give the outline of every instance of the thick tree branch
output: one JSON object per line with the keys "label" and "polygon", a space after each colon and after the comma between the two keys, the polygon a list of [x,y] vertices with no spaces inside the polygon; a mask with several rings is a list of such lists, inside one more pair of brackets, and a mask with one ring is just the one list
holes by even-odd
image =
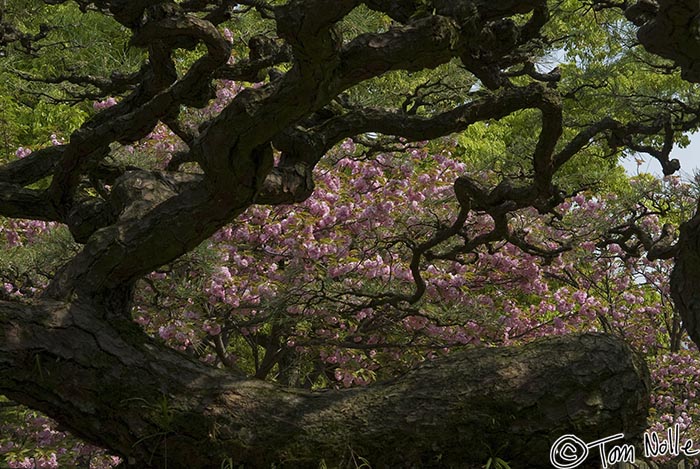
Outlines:
{"label": "thick tree branch", "polygon": [[49,221],[56,221],[60,220],[59,214],[54,210],[48,200],[44,191],[26,189],[14,184],[0,182],[0,214],[7,217],[18,218],[24,218]]}
{"label": "thick tree branch", "polygon": [[[125,195],[122,199],[125,205],[121,210],[122,214],[118,222],[94,233],[83,250],[58,273],[45,293],[48,298],[66,298],[75,292],[87,295],[94,295],[101,291],[109,291],[134,281],[141,276],[189,251],[214,233],[218,228],[231,220],[250,204],[253,194],[243,187],[240,201],[235,198],[236,194],[231,194],[231,199],[224,199],[208,190],[206,183],[200,180],[183,183],[173,190],[168,183],[164,185],[144,175],[128,175],[123,181]],[[146,195],[145,200],[138,197],[140,190]]]}
{"label": "thick tree branch", "polygon": [[13,71],[18,76],[27,81],[51,84],[60,84],[67,83],[90,89],[90,88],[97,89],[98,93],[90,93],[84,92],[81,94],[70,92],[74,96],[90,98],[115,96],[120,95],[128,91],[135,89],[143,78],[143,70],[126,75],[122,75],[118,73],[113,74],[110,78],[88,75],[68,75],[44,76],[40,77],[19,71]]}
{"label": "thick tree branch", "polygon": [[284,166],[274,168],[267,176],[261,189],[256,198],[256,203],[274,205],[296,203],[307,199],[313,193],[314,185],[311,167],[303,162],[299,162],[293,166]]}
{"label": "thick tree branch", "polygon": [[264,80],[265,76],[260,76],[260,72],[265,69],[284,62],[291,62],[293,58],[291,46],[283,45],[279,46],[271,40],[267,49],[265,53],[258,56],[252,56],[247,59],[235,62],[233,64],[221,66],[214,75],[217,78],[239,81],[258,82]]}
{"label": "thick tree branch", "polygon": [[74,133],[54,176],[50,190],[54,204],[61,211],[67,211],[73,202],[73,196],[83,169],[88,162],[87,155],[106,155],[109,150],[108,145],[113,141],[132,142],[147,135],[161,118],[169,115],[183,103],[199,105],[209,97],[209,85],[212,72],[228,60],[230,49],[228,44],[219,34],[197,19],[188,18],[180,22],[176,21],[163,25],[163,30],[144,29],[142,38],[160,34],[167,38],[175,31],[180,30],[205,41],[208,48],[208,53],[196,61],[184,76],[133,111],[125,113],[128,109],[118,109],[122,114],[110,115],[110,120],[103,120],[88,129],[83,129]]}
{"label": "thick tree branch", "polygon": [[700,282],[700,213],[696,213],[694,217],[680,226],[680,233],[675,256],[675,264],[671,276],[671,291],[674,303],[682,318],[684,327],[695,344],[700,344],[700,290],[697,286]]}
{"label": "thick tree branch", "polygon": [[464,130],[473,123],[490,119],[498,119],[519,110],[540,107],[552,91],[541,85],[536,83],[523,87],[513,87],[479,98],[450,110],[431,116],[423,116],[376,108],[360,108],[332,118],[310,131],[322,135],[325,142],[331,145],[348,137],[369,132],[374,132],[402,137],[415,141],[436,138]]}
{"label": "thick tree branch", "polygon": [[38,150],[33,152],[25,158],[15,160],[0,167],[0,182],[12,183],[21,186],[25,186],[33,183],[50,176],[53,172],[56,165],[60,160],[66,147],[64,146],[53,146]]}
{"label": "thick tree branch", "polygon": [[245,380],[195,362],[184,355],[162,347],[129,326],[118,330],[99,320],[91,306],[78,303],[68,307],[60,303],[45,302],[34,305],[0,303],[0,327],[4,335],[0,345],[0,391],[12,399],[41,410],[58,419],[75,434],[111,448],[128,461],[139,461],[139,467],[219,467],[224,460],[259,467],[281,462],[286,467],[317,467],[319,453],[328,465],[339,466],[353,453],[368,459],[374,467],[394,467],[439,464],[451,465],[482,464],[491,456],[489,448],[498,448],[500,457],[538,468],[547,460],[550,444],[562,434],[573,433],[587,441],[597,439],[601,428],[635,439],[645,427],[650,378],[643,362],[619,339],[599,335],[556,337],[513,348],[474,348],[428,363],[392,381],[360,389],[314,392],[285,388],[256,380]]}
{"label": "thick tree branch", "polygon": [[[638,32],[638,39],[646,49],[653,53],[672,60],[681,67],[683,79],[693,82],[700,82],[700,40],[697,34],[700,23],[700,4],[692,0],[661,0],[657,2],[658,10],[654,13],[652,8],[647,8],[647,12],[643,15],[638,15],[633,19],[642,24]],[[644,0],[636,2],[639,7],[649,5],[649,1]],[[644,21],[650,17],[650,21]]]}

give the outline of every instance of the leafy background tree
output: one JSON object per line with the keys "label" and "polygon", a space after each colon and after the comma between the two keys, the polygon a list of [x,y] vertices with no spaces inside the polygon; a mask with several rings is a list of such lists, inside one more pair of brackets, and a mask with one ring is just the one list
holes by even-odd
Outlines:
{"label": "leafy background tree", "polygon": [[[636,30],[619,10],[569,0],[549,3],[549,18],[540,33],[498,64],[504,73],[476,72],[457,57],[430,69],[382,73],[353,86],[303,122],[306,129],[330,127],[338,120],[381,109],[398,109],[407,119],[430,119],[470,101],[498,96],[493,76],[524,88],[537,81],[561,98],[561,135],[551,150],[565,161],[551,174],[555,192],[548,200],[525,195],[521,206],[513,193],[538,177],[536,155],[552,123],[532,106],[479,122],[441,139],[399,138],[371,129],[343,138],[314,166],[314,194],[293,205],[265,203],[265,195],[189,253],[161,266],[135,283],[131,319],[157,341],[217,368],[308,390],[362,387],[401,375],[418,364],[431,362],[465,347],[525,344],[543,337],[597,331],[618,336],[645,355],[653,380],[650,428],[659,430],[675,423],[696,440],[697,349],[684,332],[668,286],[676,227],[692,217],[698,194],[693,181],[626,176],[618,160],[639,151],[652,154],[672,174],[667,147],[697,128],[697,92],[671,64],[637,45]],[[142,50],[129,40],[129,30],[98,10],[110,8],[110,2],[45,3],[7,1],[2,18],[32,41],[9,44],[1,60],[4,156],[9,163],[46,148],[67,146],[78,127],[93,128],[141,98],[132,92],[148,73]],[[264,90],[303,61],[271,37],[276,34],[272,3],[234,6],[216,27],[231,46],[231,59],[215,73],[214,95],[180,110],[179,118],[168,115],[138,138],[126,137],[110,144],[108,162],[122,171],[182,169],[197,175],[202,169],[192,160],[193,135],[255,90]],[[41,294],[90,236],[51,221],[5,219],[2,273],[6,300],[30,302]],[[43,416],[5,400],[0,456],[12,467],[105,467],[120,461],[73,438]],[[346,45],[368,33],[389,34],[402,16],[367,2],[343,17],[336,32]],[[202,45],[185,41],[163,58],[152,44],[148,60],[174,67],[170,78],[182,80],[209,53]],[[147,436],[167,447],[175,415],[167,402],[133,398],[163,429]],[[87,196],[110,200],[115,182],[95,170],[80,190]],[[293,129],[276,141],[272,159],[281,168],[298,141]],[[406,23],[445,17],[444,6],[421,1]],[[538,12],[529,8],[499,25],[504,29],[536,23]],[[193,16],[211,19],[226,2],[204,2],[206,8]],[[57,174],[28,184],[31,189],[50,189],[57,179]],[[351,449],[345,464],[374,463]],[[500,194],[515,206],[504,212],[497,209]],[[34,373],[48,373],[45,362],[37,358]],[[492,462],[509,456],[489,447]],[[464,206],[465,190],[471,196],[473,208]],[[250,67],[263,58],[272,65]]]}

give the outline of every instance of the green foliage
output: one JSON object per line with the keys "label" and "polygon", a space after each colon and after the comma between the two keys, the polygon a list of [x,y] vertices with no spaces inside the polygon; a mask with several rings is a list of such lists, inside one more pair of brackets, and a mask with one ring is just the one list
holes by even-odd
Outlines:
{"label": "green foliage", "polygon": [[371,32],[380,33],[388,30],[392,26],[392,21],[387,15],[371,10],[363,4],[355,9],[338,24],[338,32],[343,35],[343,40],[347,42],[362,34]]}
{"label": "green foliage", "polygon": [[457,104],[463,103],[465,99],[463,92],[475,86],[477,82],[473,76],[460,67],[456,59],[434,69],[415,72],[397,71],[391,72],[365,82],[350,89],[348,93],[350,100],[353,104],[364,106],[378,106],[401,109],[421,115],[427,115],[434,114]]}
{"label": "green foliage", "polygon": [[507,462],[500,458],[496,457],[491,457],[487,462],[484,467],[484,469],[511,469],[511,467]]}
{"label": "green foliage", "polygon": [[[24,294],[30,294],[35,288],[45,285],[53,275],[56,269],[77,252],[77,247],[66,227],[58,227],[37,233],[33,232],[36,228],[30,222],[3,220],[0,224],[0,232],[4,232],[6,237],[17,231],[24,233],[17,241],[7,244],[0,252],[0,280],[13,283]],[[39,229],[44,230],[45,223],[33,222],[41,224]]]}
{"label": "green foliage", "polygon": [[67,82],[52,84],[42,83],[33,79],[52,78],[70,75],[109,77],[112,72],[128,73],[137,70],[143,58],[143,53],[138,50],[130,49],[127,43],[127,31],[107,16],[94,12],[82,13],[76,4],[69,2],[49,6],[37,0],[7,0],[3,18],[11,22],[21,31],[35,35],[43,24],[51,25],[51,29],[46,38],[36,42],[31,55],[16,46],[6,47],[6,52],[0,59],[0,159],[5,160],[13,158],[14,152],[20,145],[34,149],[47,144],[52,134],[66,138],[93,112],[89,98],[87,101],[75,96],[87,93],[97,99],[101,97],[99,90],[93,87],[84,88]]}

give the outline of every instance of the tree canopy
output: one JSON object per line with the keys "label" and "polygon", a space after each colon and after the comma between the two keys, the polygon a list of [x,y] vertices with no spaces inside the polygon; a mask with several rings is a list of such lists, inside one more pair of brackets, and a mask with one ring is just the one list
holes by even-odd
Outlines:
{"label": "tree canopy", "polygon": [[[365,467],[549,466],[549,449],[560,435],[574,433],[589,442],[618,432],[637,445],[645,429],[676,425],[694,437],[699,343],[697,180],[682,179],[672,152],[700,124],[698,5],[690,1],[272,0],[268,1],[6,0],[0,7],[0,125],[3,153],[0,174],[0,213],[6,250],[0,256],[3,287],[0,308],[0,404],[0,458],[13,467]],[[626,174],[619,160],[643,155],[658,161],[666,178]]]}

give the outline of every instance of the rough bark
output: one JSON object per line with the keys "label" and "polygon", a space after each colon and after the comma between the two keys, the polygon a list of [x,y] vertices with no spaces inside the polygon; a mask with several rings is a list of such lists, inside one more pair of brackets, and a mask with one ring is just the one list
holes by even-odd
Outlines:
{"label": "rough bark", "polygon": [[641,0],[627,8],[626,13],[628,18],[640,26],[638,33],[638,38],[645,48],[651,52],[672,60],[681,68],[683,78],[692,82],[700,82],[700,38],[698,34],[700,26],[700,5],[694,0],[661,0],[657,2],[649,0]]}
{"label": "rough bark", "polygon": [[696,214],[692,219],[681,225],[679,239],[676,245],[675,263],[671,278],[671,289],[675,305],[681,315],[684,327],[695,344],[700,344],[700,218],[700,214]]}
{"label": "rough bark", "polygon": [[218,467],[225,460],[260,468],[281,462],[285,467],[317,467],[321,459],[331,466],[350,464],[353,456],[367,458],[374,467],[459,467],[482,464],[493,454],[516,463],[516,467],[548,467],[549,446],[561,435],[572,432],[584,440],[624,431],[631,439],[645,428],[649,388],[648,373],[643,361],[617,338],[601,335],[568,336],[546,339],[520,347],[468,349],[423,365],[391,381],[362,389],[310,391],[285,388],[261,381],[235,377],[196,362],[149,339],[130,323],[109,327],[91,305],[48,302],[27,305],[0,303],[0,324],[4,333],[0,346],[0,371],[3,377],[3,393],[51,415],[76,434],[110,448],[139,467],[192,468]]}

